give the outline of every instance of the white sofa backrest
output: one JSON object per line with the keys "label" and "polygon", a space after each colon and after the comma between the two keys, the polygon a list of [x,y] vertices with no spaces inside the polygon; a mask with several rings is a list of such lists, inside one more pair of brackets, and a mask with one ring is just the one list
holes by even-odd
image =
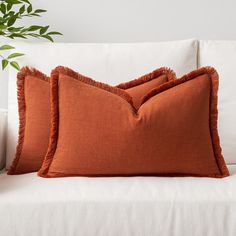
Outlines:
{"label": "white sofa backrest", "polygon": [[[198,44],[196,40],[186,40],[180,41],[153,43],[115,44],[85,44],[45,43],[11,43],[16,47],[17,51],[27,54],[20,59],[20,64],[34,67],[49,75],[51,69],[59,65],[68,66],[75,70],[96,80],[104,82],[113,85],[136,78],[157,68],[163,66],[171,67],[179,76],[192,70],[197,67],[197,52]],[[18,133],[18,118],[16,92],[16,71],[10,68],[9,75],[9,88],[8,111],[7,160],[7,168],[10,165],[14,157]]]}

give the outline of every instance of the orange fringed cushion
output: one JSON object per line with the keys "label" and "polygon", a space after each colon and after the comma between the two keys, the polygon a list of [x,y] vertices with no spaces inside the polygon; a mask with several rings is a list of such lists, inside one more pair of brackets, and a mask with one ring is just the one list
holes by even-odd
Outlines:
{"label": "orange fringed cushion", "polygon": [[176,79],[176,77],[175,73],[171,70],[164,67],[163,67],[156,70],[137,79],[124,83],[120,84],[115,87],[117,87],[124,90],[132,97],[132,101],[135,108],[138,109],[141,104],[144,95],[146,94],[153,89],[158,87],[163,84],[174,79]]}
{"label": "orange fringed cushion", "polygon": [[47,151],[49,141],[50,123],[50,88],[49,77],[35,69],[30,69],[26,67],[23,67],[17,76],[17,96],[18,100],[19,122],[19,134],[18,141],[15,158],[7,174],[21,174],[25,173],[38,171],[42,164],[45,155]]}
{"label": "orange fringed cushion", "polygon": [[123,176],[146,175],[224,177],[229,175],[221,151],[217,129],[217,102],[218,76],[216,71],[212,68],[202,68],[194,71],[177,80],[170,81],[146,93],[142,100],[134,105],[129,94],[119,88],[96,82],[67,68],[59,67],[51,73],[51,105],[52,109],[51,118],[51,132],[49,148],[43,164],[38,174],[43,177],[88,176]]}
{"label": "orange fringed cushion", "polygon": [[[17,74],[18,97],[19,115],[20,123],[18,144],[15,158],[7,174],[19,174],[38,171],[41,166],[48,147],[50,126],[50,97],[49,93],[50,89],[49,78],[35,69],[30,69],[25,67]],[[132,81],[117,86],[126,91],[131,95],[137,107],[145,94],[160,85],[175,78],[175,74],[171,70],[167,70],[163,68],[159,69]]]}

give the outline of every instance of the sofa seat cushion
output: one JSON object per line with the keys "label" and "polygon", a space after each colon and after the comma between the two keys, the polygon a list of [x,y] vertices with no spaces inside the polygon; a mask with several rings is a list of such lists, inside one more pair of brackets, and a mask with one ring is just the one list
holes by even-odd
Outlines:
{"label": "sofa seat cushion", "polygon": [[35,172],[18,176],[10,176],[5,173],[0,174],[0,211],[1,235],[7,236],[16,235],[31,236],[34,231],[34,236],[49,235],[66,236],[79,235],[124,235],[163,235],[163,231],[166,235],[197,236],[201,235],[228,236],[236,236],[236,165],[229,165],[231,176],[221,179],[186,177],[171,178],[167,177],[128,177],[99,178],[73,177],[49,179],[39,178]]}

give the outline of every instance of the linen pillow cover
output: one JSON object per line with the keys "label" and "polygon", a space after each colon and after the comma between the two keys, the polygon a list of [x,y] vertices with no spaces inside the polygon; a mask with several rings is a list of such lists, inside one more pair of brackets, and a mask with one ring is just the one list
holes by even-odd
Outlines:
{"label": "linen pillow cover", "polygon": [[47,150],[49,141],[50,123],[50,88],[49,77],[48,77],[39,71],[35,69],[29,69],[28,67],[24,67],[17,75],[17,95],[18,101],[19,123],[19,132],[18,141],[15,158],[7,174],[21,174],[31,172],[38,171],[41,166],[42,162]]}
{"label": "linen pillow cover", "polygon": [[179,79],[168,82],[148,92],[141,101],[139,106],[135,107],[129,94],[122,90],[93,80],[79,74],[68,68],[59,67],[51,72],[51,131],[49,148],[42,166],[37,175],[44,177],[89,176],[123,176],[146,175],[224,177],[230,175],[221,153],[217,128],[217,104],[218,74],[213,68],[207,67],[196,70]]}
{"label": "linen pillow cover", "polygon": [[[20,174],[38,171],[41,166],[48,147],[50,126],[50,87],[49,80],[51,79],[35,69],[30,69],[25,67],[17,74],[18,100],[20,125],[19,130],[19,137],[16,154],[15,158],[7,174]],[[145,93],[162,84],[175,78],[175,73],[172,71],[164,68],[160,68],[137,79],[118,85],[118,87],[128,92],[137,105],[141,102],[142,97]]]}
{"label": "linen pillow cover", "polygon": [[174,72],[170,69],[163,67],[156,70],[137,79],[124,83],[117,85],[117,87],[124,90],[132,97],[132,101],[135,108],[138,109],[141,104],[143,97],[146,93],[159,86],[163,84],[176,78],[175,72]]}

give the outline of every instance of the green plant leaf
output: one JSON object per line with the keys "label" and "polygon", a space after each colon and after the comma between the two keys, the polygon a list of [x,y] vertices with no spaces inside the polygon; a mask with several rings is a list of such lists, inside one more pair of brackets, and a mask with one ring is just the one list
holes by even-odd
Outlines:
{"label": "green plant leaf", "polygon": [[10,35],[7,37],[14,39],[15,37],[20,38],[24,38],[24,39],[28,38],[24,36],[24,35],[16,33],[14,33]]}
{"label": "green plant leaf", "polygon": [[5,0],[7,3],[15,5],[13,4],[21,4],[21,2],[17,0]]}
{"label": "green plant leaf", "polygon": [[7,66],[9,62],[8,60],[4,59],[2,61],[2,70],[4,70]]}
{"label": "green plant leaf", "polygon": [[52,42],[54,42],[52,37],[48,35],[42,35],[40,36]]}
{"label": "green plant leaf", "polygon": [[30,4],[27,8],[27,13],[28,13],[32,12],[32,5]]}
{"label": "green plant leaf", "polygon": [[24,33],[28,31],[28,28],[23,28],[21,31],[21,33]]}
{"label": "green plant leaf", "polygon": [[14,47],[10,45],[2,45],[1,47],[0,45],[0,50],[7,50],[14,49]]}
{"label": "green plant leaf", "polygon": [[16,61],[12,61],[11,63],[10,61],[10,65],[15,68],[15,69],[19,71],[20,70],[20,66],[19,65]]}
{"label": "green plant leaf", "polygon": [[42,27],[39,32],[40,32],[40,35],[42,35],[48,30],[49,26],[44,26],[46,27]]}
{"label": "green plant leaf", "polygon": [[47,33],[47,35],[64,35],[62,33],[54,31]]}
{"label": "green plant leaf", "polygon": [[8,31],[12,32],[16,32],[20,31],[25,27],[10,27],[9,26]]}
{"label": "green plant leaf", "polygon": [[47,12],[47,10],[41,9],[37,9],[33,12],[36,13],[42,13]]}
{"label": "green plant leaf", "polygon": [[4,14],[6,14],[6,6],[3,2],[0,6],[0,11]]}
{"label": "green plant leaf", "polygon": [[13,5],[14,4],[8,3],[7,6],[7,11],[10,11]]}
{"label": "green plant leaf", "polygon": [[33,25],[29,27],[28,30],[29,31],[34,31],[38,30],[42,28],[42,26]]}
{"label": "green plant leaf", "polygon": [[4,19],[5,17],[7,21],[9,17],[13,17],[15,13],[14,11],[9,11],[8,13],[4,15]]}
{"label": "green plant leaf", "polygon": [[[13,39],[18,38],[22,38],[26,39],[30,37],[43,38],[53,42],[54,36],[58,35],[62,35],[60,32],[54,31],[49,32],[49,26],[45,26],[35,25],[26,26],[24,21],[22,28],[17,22],[26,17],[39,17],[47,11],[43,9],[33,9],[33,7],[30,0],[0,0],[0,36]],[[16,60],[25,54],[15,52],[13,53],[8,53],[8,56],[4,57],[2,55],[2,69],[5,69],[9,65],[13,67],[19,71],[20,67]],[[7,50],[14,49],[14,47],[8,44],[0,46],[0,52],[3,50]]]}
{"label": "green plant leaf", "polygon": [[19,18],[20,14],[21,16],[20,12],[17,12],[15,15],[16,18]]}
{"label": "green plant leaf", "polygon": [[7,58],[7,59],[11,59],[17,57],[19,57],[24,55],[26,54],[20,53],[14,53],[10,54]]}
{"label": "green plant leaf", "polygon": [[42,16],[36,13],[31,13],[30,16],[35,16],[40,17]]}
{"label": "green plant leaf", "polygon": [[22,14],[25,12],[25,5],[24,5],[19,9],[19,13]]}
{"label": "green plant leaf", "polygon": [[0,25],[0,30],[4,30],[7,29],[7,26],[3,25]]}
{"label": "green plant leaf", "polygon": [[14,24],[17,18],[14,16],[12,17],[10,17],[7,23],[8,27],[9,26],[15,25]]}

